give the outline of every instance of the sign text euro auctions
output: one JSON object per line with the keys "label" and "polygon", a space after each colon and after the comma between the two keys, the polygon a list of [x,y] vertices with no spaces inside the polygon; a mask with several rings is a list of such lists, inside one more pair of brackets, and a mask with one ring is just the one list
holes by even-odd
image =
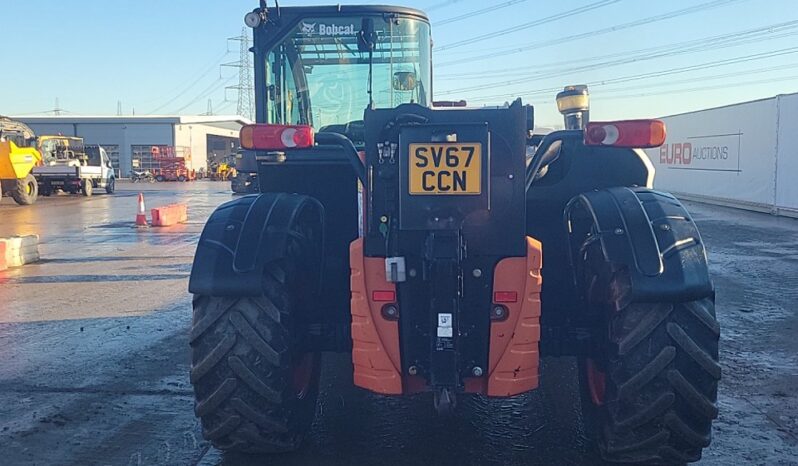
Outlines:
{"label": "sign text euro auctions", "polygon": [[667,142],[660,147],[657,155],[648,152],[661,165],[671,168],[726,171],[739,171],[740,134],[726,134],[722,135],[691,136],[677,142]]}

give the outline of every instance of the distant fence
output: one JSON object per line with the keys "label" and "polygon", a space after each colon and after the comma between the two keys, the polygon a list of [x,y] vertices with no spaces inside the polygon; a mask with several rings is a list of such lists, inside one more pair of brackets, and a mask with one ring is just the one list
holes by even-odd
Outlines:
{"label": "distant fence", "polygon": [[664,146],[646,151],[656,168],[655,188],[670,191],[689,199],[789,216],[798,217],[798,93],[662,118],[666,122],[668,135]]}

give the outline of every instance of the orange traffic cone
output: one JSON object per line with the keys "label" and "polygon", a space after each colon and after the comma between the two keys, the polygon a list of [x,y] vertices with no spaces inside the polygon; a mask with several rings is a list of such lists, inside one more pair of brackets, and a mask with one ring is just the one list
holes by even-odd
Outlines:
{"label": "orange traffic cone", "polygon": [[143,193],[139,193],[138,200],[138,211],[136,217],[136,225],[140,227],[147,227],[148,225],[146,217],[144,199]]}

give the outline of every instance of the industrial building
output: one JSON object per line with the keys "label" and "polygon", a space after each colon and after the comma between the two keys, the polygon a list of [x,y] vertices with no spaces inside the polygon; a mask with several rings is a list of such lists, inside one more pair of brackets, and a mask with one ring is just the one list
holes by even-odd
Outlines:
{"label": "industrial building", "polygon": [[29,125],[37,135],[54,134],[82,137],[87,144],[100,144],[107,152],[119,177],[128,177],[131,171],[157,168],[159,163],[153,156],[154,153],[167,153],[186,158],[187,168],[197,170],[207,169],[209,163],[235,153],[238,147],[238,138],[240,127],[251,122],[241,116],[68,116],[23,116],[14,118]]}

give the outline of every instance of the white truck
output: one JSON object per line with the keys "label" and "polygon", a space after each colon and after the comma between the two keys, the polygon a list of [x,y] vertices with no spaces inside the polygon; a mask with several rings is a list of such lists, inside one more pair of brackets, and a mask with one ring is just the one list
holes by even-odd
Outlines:
{"label": "white truck", "polygon": [[92,195],[95,188],[105,189],[105,193],[112,194],[115,189],[115,173],[106,151],[100,145],[84,145],[81,153],[71,153],[66,156],[63,155],[63,151],[56,152],[43,149],[44,166],[34,167],[32,172],[39,185],[39,194],[46,196],[53,194],[57,189],[68,193],[75,194],[79,192],[88,197]]}

